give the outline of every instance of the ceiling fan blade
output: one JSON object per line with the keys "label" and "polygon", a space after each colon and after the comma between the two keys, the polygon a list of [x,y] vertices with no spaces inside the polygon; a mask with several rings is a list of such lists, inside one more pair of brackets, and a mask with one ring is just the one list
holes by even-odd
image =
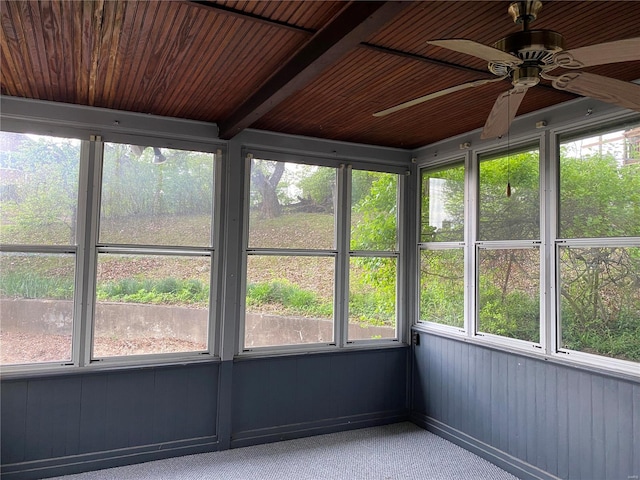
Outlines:
{"label": "ceiling fan blade", "polygon": [[522,63],[521,59],[511,54],[495,48],[471,40],[463,39],[445,39],[430,41],[426,43],[462,53],[472,55],[490,62],[500,62],[512,65],[518,65]]}
{"label": "ceiling fan blade", "polygon": [[640,37],[608,42],[559,52],[554,55],[553,61],[556,66],[572,69],[605,64],[640,60]]}
{"label": "ceiling fan blade", "polygon": [[559,90],[566,90],[580,95],[585,96],[633,110],[640,111],[640,85],[633,83],[584,72],[572,72],[553,79],[552,85]]}
{"label": "ceiling fan blade", "polygon": [[499,78],[483,79],[462,84],[442,90],[414,99],[378,112],[372,114],[376,117],[382,117],[395,112],[405,109],[436,98],[462,90],[504,80],[508,76],[498,77]]}
{"label": "ceiling fan blade", "polygon": [[529,88],[518,87],[503,93],[498,97],[486,121],[483,131],[481,135],[481,139],[497,138],[507,133],[511,124],[524,97]]}

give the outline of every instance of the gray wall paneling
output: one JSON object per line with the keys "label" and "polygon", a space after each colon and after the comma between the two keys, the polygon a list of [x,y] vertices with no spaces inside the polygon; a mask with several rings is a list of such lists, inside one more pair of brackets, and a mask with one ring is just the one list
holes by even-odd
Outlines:
{"label": "gray wall paneling", "polygon": [[234,407],[232,413],[232,429],[231,446],[235,447],[299,437],[308,435],[396,422],[408,419],[407,371],[409,347],[259,359],[243,359],[234,363],[233,386]]}
{"label": "gray wall paneling", "polygon": [[420,332],[420,344],[413,347],[412,419],[416,423],[474,451],[522,478],[555,478],[589,480],[628,480],[640,477],[640,383],[489,348],[466,342]]}
{"label": "gray wall paneling", "polygon": [[174,367],[160,367],[123,371],[85,373],[13,380],[3,380],[1,400],[2,478],[37,478],[142,461],[214,449],[217,442],[216,424],[219,363]]}
{"label": "gray wall paneling", "polygon": [[2,380],[1,404],[2,478],[13,479],[41,478],[207,451],[407,420],[409,411],[407,390],[409,346],[376,350],[349,351],[265,358],[101,372]]}

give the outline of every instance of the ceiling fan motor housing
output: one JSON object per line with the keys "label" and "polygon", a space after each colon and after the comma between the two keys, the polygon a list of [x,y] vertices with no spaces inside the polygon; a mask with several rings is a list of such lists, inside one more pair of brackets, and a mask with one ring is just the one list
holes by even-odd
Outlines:
{"label": "ceiling fan motor housing", "polygon": [[511,54],[522,60],[521,65],[515,65],[504,62],[491,62],[488,69],[495,74],[501,76],[511,75],[513,86],[530,87],[540,82],[540,73],[553,68],[553,54],[564,50],[564,39],[562,35],[554,31],[548,30],[524,30],[509,35],[495,43],[494,47],[500,50]]}

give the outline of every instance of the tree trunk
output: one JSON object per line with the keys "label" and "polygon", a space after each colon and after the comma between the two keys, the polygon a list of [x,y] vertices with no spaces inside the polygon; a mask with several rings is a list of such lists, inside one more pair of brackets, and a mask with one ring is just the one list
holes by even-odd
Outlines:
{"label": "tree trunk", "polygon": [[277,195],[277,186],[281,179],[286,165],[282,162],[275,163],[275,168],[272,174],[267,178],[262,170],[256,168],[252,159],[252,180],[260,193],[262,198],[261,211],[262,218],[275,218],[281,214],[281,207]]}

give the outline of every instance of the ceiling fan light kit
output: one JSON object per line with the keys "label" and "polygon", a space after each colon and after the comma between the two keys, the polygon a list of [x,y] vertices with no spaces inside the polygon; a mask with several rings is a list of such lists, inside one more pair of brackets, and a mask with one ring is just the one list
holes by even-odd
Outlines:
{"label": "ceiling fan light kit", "polygon": [[560,33],[550,30],[530,30],[528,25],[537,18],[542,8],[541,0],[511,2],[508,12],[516,24],[522,24],[522,30],[507,36],[490,46],[467,39],[447,39],[427,41],[431,45],[474,56],[488,61],[488,70],[499,78],[478,80],[447,88],[400,104],[375,113],[374,116],[381,117],[430,100],[466,89],[478,87],[509,78],[514,88],[499,95],[488,117],[481,135],[482,139],[498,138],[506,134],[528,89],[539,84],[542,79],[550,81],[554,88],[634,110],[640,111],[640,85],[586,72],[569,72],[556,77],[548,73],[557,68],[574,69],[606,64],[640,60],[640,37],[614,41],[578,48],[566,51],[564,38]]}

